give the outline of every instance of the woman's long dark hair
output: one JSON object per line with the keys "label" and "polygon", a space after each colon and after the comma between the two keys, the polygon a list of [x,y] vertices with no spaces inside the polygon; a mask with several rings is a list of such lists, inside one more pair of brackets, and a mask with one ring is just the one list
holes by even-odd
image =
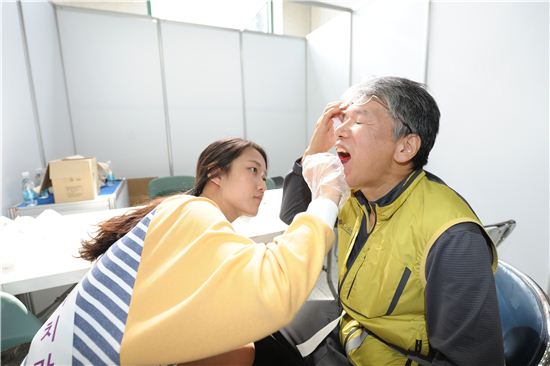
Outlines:
{"label": "woman's long dark hair", "polygon": [[[194,187],[185,193],[196,197],[201,195],[208,181],[214,177],[229,171],[232,162],[236,159],[248,148],[253,148],[261,154],[265,161],[267,167],[267,156],[263,148],[251,141],[245,140],[241,138],[228,138],[212,142],[200,155],[197,163]],[[141,221],[145,216],[159,205],[166,197],[160,197],[150,201],[144,206],[128,212],[122,215],[111,218],[98,224],[99,229],[96,235],[89,240],[83,240],[81,249],[79,251],[80,257],[89,261],[93,261],[105,253],[110,246],[125,235]]]}

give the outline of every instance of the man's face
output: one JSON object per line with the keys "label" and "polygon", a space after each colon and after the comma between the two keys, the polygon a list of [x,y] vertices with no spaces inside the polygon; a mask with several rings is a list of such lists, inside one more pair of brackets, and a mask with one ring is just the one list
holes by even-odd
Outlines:
{"label": "man's face", "polygon": [[347,183],[353,189],[376,189],[384,182],[386,177],[390,174],[397,141],[393,137],[394,122],[386,108],[375,97],[363,105],[352,104],[345,110],[342,123],[335,131],[337,137],[336,149],[343,164]]}

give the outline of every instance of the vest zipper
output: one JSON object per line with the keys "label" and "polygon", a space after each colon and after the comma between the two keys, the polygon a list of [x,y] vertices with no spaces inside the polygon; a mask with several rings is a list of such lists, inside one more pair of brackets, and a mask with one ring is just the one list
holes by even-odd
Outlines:
{"label": "vest zipper", "polygon": [[[338,294],[342,293],[341,292],[341,289],[354,263],[357,258],[358,257],[356,257],[350,267],[346,272],[342,280],[339,284],[338,289]],[[354,244],[358,234],[359,234],[360,228],[359,228],[351,240],[352,243],[344,260],[346,263],[348,258],[351,253]],[[361,224],[362,217],[359,221],[359,227]],[[357,226],[357,224],[354,225]]]}
{"label": "vest zipper", "polygon": [[[368,242],[371,236],[374,232],[377,222],[376,205],[374,205],[370,206],[370,202],[368,202],[370,209],[374,214],[374,223],[369,233],[368,228],[367,226],[367,229],[368,237],[361,251],[365,250],[364,249],[368,244]],[[346,296],[346,300],[349,299],[350,294],[357,277],[359,270],[356,273],[350,286],[348,292]],[[353,261],[353,262],[350,267],[350,270],[347,271],[342,282],[342,287],[344,283],[347,276],[356,260],[359,258],[359,257],[360,252]],[[368,214],[368,218],[370,222],[370,214]],[[354,240],[354,244],[355,246],[355,242]],[[340,290],[339,288],[339,292],[340,294]],[[359,231],[356,232],[359,233]]]}

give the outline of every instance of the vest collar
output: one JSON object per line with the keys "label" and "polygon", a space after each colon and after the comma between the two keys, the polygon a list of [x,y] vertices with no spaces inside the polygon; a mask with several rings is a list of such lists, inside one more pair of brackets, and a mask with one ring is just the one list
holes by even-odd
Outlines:
{"label": "vest collar", "polygon": [[366,212],[370,213],[371,209],[371,206],[374,206],[376,212],[377,220],[386,220],[390,218],[406,200],[413,190],[414,188],[422,179],[426,175],[424,170],[420,169],[412,172],[405,178],[401,181],[385,195],[379,199],[370,203],[360,190],[355,191],[353,195],[360,205],[366,208]]}

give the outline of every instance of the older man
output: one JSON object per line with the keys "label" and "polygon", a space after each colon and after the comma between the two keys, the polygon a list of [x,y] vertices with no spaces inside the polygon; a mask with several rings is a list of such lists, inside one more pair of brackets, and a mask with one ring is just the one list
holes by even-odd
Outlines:
{"label": "older man", "polygon": [[[383,77],[353,87],[345,93],[343,100],[328,104],[318,121],[313,136],[304,156],[325,152],[334,146],[344,167],[345,178],[353,193],[340,211],[338,221],[338,304],[327,302],[311,303],[306,306],[293,324],[281,332],[293,344],[301,343],[312,334],[311,324],[328,322],[330,317],[322,314],[337,314],[343,309],[338,331],[333,332],[307,359],[310,364],[323,365],[347,364],[350,360],[354,365],[406,365],[417,364],[444,365],[504,365],[503,346],[494,278],[497,262],[496,250],[475,213],[464,199],[433,174],[423,170],[438,133],[440,112],[434,99],[421,84],[403,78]],[[281,217],[285,222],[307,207],[309,191],[301,173],[300,159],[285,180]]]}

